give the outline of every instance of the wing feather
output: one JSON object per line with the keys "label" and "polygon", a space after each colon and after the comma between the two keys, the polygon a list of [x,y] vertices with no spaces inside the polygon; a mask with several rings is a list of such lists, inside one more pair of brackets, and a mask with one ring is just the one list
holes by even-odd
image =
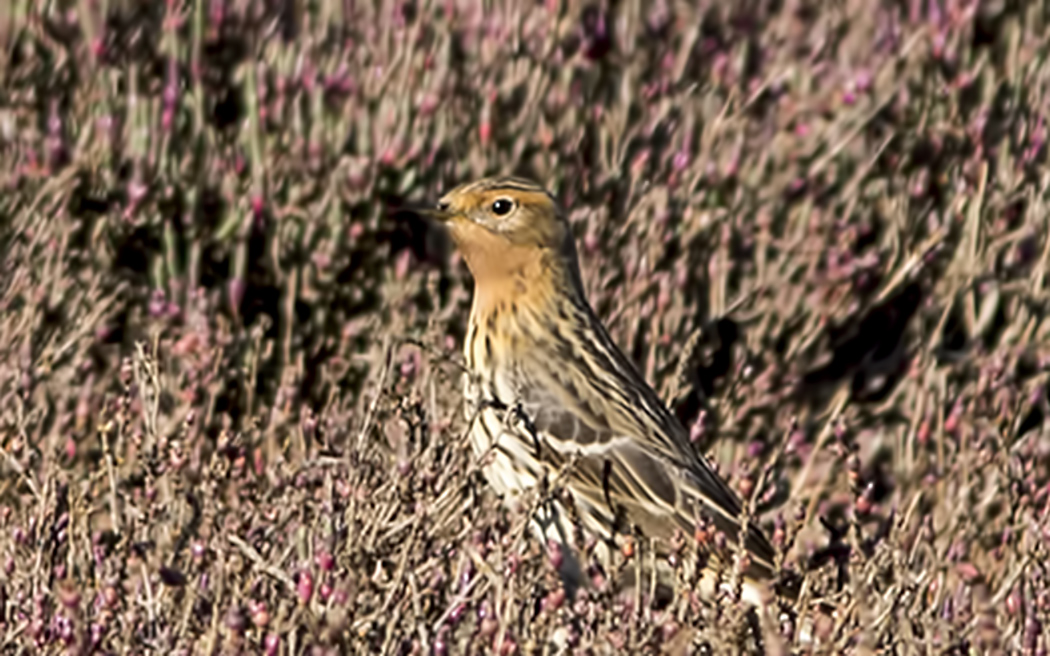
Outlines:
{"label": "wing feather", "polygon": [[[568,485],[577,499],[597,514],[596,520],[607,533],[620,521],[639,527],[645,536],[668,540],[678,528],[690,536],[702,511],[727,538],[734,541],[739,533],[741,508],[736,496],[692,448],[673,457],[654,445],[675,442],[654,440],[643,422],[623,420],[611,421],[607,413],[601,418],[587,403],[579,388],[567,389],[553,376],[548,380],[523,387],[522,409],[530,419],[542,452],[535,455],[552,468],[558,468],[574,455],[578,459],[569,473]],[[769,571],[774,558],[774,550],[759,527],[752,523],[746,544],[757,567]],[[633,424],[637,427],[631,434],[610,427]]]}

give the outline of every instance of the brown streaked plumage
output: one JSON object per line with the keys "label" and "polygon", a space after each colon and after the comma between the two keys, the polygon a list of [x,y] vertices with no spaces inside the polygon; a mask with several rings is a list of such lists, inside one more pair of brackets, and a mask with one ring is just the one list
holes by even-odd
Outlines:
{"label": "brown streaked plumage", "polygon": [[[561,472],[584,528],[600,539],[605,558],[618,533],[636,530],[666,546],[677,528],[690,537],[702,513],[731,540],[737,540],[742,516],[742,502],[693,448],[684,429],[609,336],[585,298],[572,231],[552,196],[538,184],[521,178],[497,177],[462,185],[444,195],[430,215],[447,225],[475,280],[473,304],[465,346],[467,415],[472,421],[470,439],[492,488],[508,499]],[[751,560],[745,572],[744,599],[759,605],[762,596],[758,582],[772,578],[774,549],[753,522],[744,541]],[[538,511],[533,523],[541,538],[576,547],[566,510],[553,502]],[[717,585],[713,572],[731,570],[729,554],[710,552],[700,590],[710,597]],[[572,557],[562,572],[574,583],[581,584],[579,563]]]}

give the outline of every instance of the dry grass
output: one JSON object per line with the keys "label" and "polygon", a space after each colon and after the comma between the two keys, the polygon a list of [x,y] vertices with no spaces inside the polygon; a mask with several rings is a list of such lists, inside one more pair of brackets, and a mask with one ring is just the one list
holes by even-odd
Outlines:
{"label": "dry grass", "polygon": [[[556,633],[580,653],[655,653],[693,640],[699,653],[990,653],[1047,654],[1050,607],[1050,436],[1046,115],[1050,114],[1046,8],[1033,3],[932,0],[813,2],[491,2],[335,2],[11,0],[0,11],[0,443],[0,636],[2,653],[544,653]],[[551,557],[488,492],[464,444],[458,355],[470,297],[470,277],[440,237],[391,210],[405,201],[432,198],[455,182],[495,172],[528,174],[549,183],[572,213],[591,299],[613,334],[740,491],[752,494],[790,569],[805,574],[811,641],[801,646],[799,620],[762,617],[756,633],[738,607],[705,606],[685,595],[668,609],[632,608],[613,592],[566,600],[549,563]]]}

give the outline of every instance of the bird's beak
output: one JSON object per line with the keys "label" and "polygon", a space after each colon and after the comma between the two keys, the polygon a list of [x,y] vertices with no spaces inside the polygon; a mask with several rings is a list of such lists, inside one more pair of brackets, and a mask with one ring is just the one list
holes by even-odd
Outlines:
{"label": "bird's beak", "polygon": [[446,223],[452,217],[452,213],[448,209],[447,204],[439,203],[435,205],[419,206],[411,209],[421,217],[440,223]]}

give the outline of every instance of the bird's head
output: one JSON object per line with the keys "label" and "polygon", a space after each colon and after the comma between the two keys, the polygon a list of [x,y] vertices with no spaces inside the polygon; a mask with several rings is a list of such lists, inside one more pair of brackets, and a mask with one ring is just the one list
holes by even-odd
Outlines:
{"label": "bird's head", "polygon": [[576,256],[571,229],[561,210],[552,196],[544,187],[530,180],[516,177],[492,177],[460,185],[443,195],[434,208],[424,210],[423,214],[446,225],[478,283],[483,285],[487,280],[498,281],[512,275],[529,275],[524,269],[542,265],[548,268],[555,264],[565,265],[570,276],[576,272]]}

